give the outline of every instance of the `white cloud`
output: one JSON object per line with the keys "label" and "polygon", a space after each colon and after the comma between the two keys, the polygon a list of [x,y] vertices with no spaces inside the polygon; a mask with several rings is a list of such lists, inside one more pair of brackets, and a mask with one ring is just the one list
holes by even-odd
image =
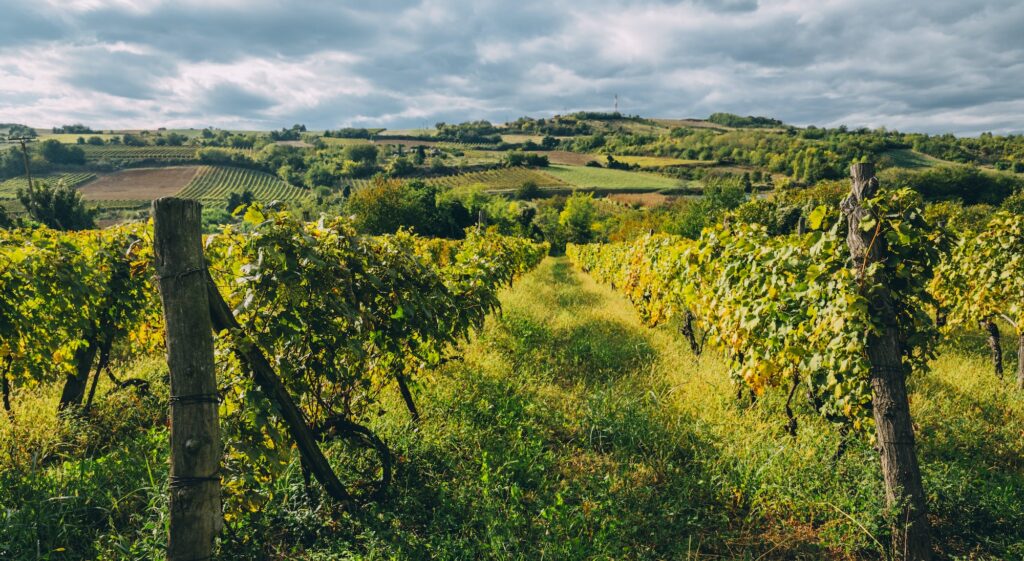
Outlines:
{"label": "white cloud", "polygon": [[607,107],[616,93],[628,112],[667,117],[703,116],[714,111],[767,114],[798,124],[884,125],[903,129],[971,133],[983,130],[1024,131],[1020,77],[1024,68],[1024,4],[1014,1],[919,0],[894,4],[886,0],[694,0],[679,2],[648,0],[545,1],[393,0],[361,4],[273,0],[50,0],[7,8],[0,22],[0,121],[26,122],[40,127],[81,120],[97,127],[199,126],[204,125],[278,127],[301,121],[314,128],[345,125],[420,126],[435,120],[504,119],[524,114]]}

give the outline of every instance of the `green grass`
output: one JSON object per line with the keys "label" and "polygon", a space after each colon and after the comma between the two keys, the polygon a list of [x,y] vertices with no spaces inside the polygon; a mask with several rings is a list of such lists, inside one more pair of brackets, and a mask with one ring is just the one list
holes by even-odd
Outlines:
{"label": "green grass", "polygon": [[40,142],[47,140],[56,140],[62,143],[69,144],[77,144],[77,138],[83,138],[88,139],[95,136],[107,140],[114,138],[121,138],[120,134],[91,133],[77,134],[71,134],[59,133],[61,134],[46,133],[38,136]]}
{"label": "green grass", "polygon": [[[91,172],[76,172],[74,173],[62,173],[46,175],[38,177],[33,176],[33,182],[41,180],[53,185],[63,181],[67,186],[74,187],[83,184],[96,178],[95,174]],[[28,183],[26,178],[22,176],[9,179],[0,183],[0,198],[15,198],[17,190],[26,188]]]}
{"label": "green grass", "polygon": [[546,172],[573,186],[584,188],[624,190],[656,190],[681,187],[681,181],[656,174],[582,166],[553,165],[546,169]]}
{"label": "green grass", "polygon": [[910,149],[898,149],[885,152],[884,155],[890,157],[893,161],[896,167],[915,169],[922,169],[950,163],[938,158]]}
{"label": "green grass", "polygon": [[376,135],[381,137],[392,136],[434,136],[437,131],[433,128],[421,128],[419,129],[405,129],[385,130]]}
{"label": "green grass", "polygon": [[231,193],[241,193],[247,190],[251,191],[257,201],[268,202],[276,200],[283,201],[297,201],[308,197],[308,191],[295,187],[272,175],[263,172],[241,168],[214,166],[202,166],[189,184],[178,193],[179,197],[190,198],[206,201],[220,201],[227,200]]}
{"label": "green grass", "polygon": [[[550,259],[501,296],[503,312],[488,319],[482,331],[460,347],[461,359],[424,374],[414,391],[424,420],[413,428],[396,390],[384,395],[383,414],[370,423],[397,455],[395,482],[386,501],[340,512],[307,496],[295,461],[284,478],[260,487],[265,504],[232,518],[221,539],[221,559],[498,560],[880,559],[888,539],[877,456],[867,441],[855,440],[838,464],[830,459],[840,440],[836,429],[801,409],[797,438],[785,434],[784,392],[770,392],[753,404],[737,400],[722,360],[710,351],[695,358],[672,327],[644,329],[626,300],[571,268],[564,259]],[[152,427],[152,412],[129,420],[112,412],[163,411],[165,402],[135,405],[113,395],[91,429],[62,428],[51,413],[58,391],[38,388],[18,393],[14,426],[0,418],[0,451],[15,450],[24,463],[35,447],[59,448],[66,439],[80,444],[64,447],[66,461],[25,472],[0,454],[0,514],[0,558],[43,559],[160,558],[165,518],[166,430]],[[992,377],[980,341],[964,340],[945,350],[930,374],[916,375],[910,384],[923,472],[941,559],[1020,559],[1024,554],[1024,404],[1009,382]],[[128,370],[159,381],[159,358]],[[333,462],[346,458],[331,450]]]}
{"label": "green grass", "polygon": [[368,144],[372,143],[368,139],[346,138],[324,137],[319,137],[327,146],[344,146],[353,145]]}
{"label": "green grass", "polygon": [[647,156],[614,156],[615,159],[621,162],[629,164],[638,164],[641,168],[650,167],[675,166],[709,167],[716,165],[716,161],[690,160],[669,157]]}

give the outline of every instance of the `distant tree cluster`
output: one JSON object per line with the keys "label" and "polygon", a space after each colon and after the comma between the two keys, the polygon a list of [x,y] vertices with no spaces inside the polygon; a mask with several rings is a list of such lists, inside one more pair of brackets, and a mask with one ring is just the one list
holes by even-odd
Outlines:
{"label": "distant tree cluster", "polygon": [[748,116],[744,117],[730,113],[718,112],[710,115],[707,120],[713,123],[736,128],[778,127],[786,126],[783,122],[772,118],[756,116]]}
{"label": "distant tree cluster", "polygon": [[94,134],[95,132],[88,126],[81,124],[74,124],[70,125],[65,125],[58,127],[53,127],[51,131],[55,134]]}
{"label": "distant tree cluster", "polygon": [[5,131],[5,134],[10,137],[23,137],[34,138],[38,135],[34,128],[25,125],[10,123],[0,123],[0,131]]}
{"label": "distant tree cluster", "polygon": [[84,165],[86,161],[85,154],[83,150],[77,146],[67,145],[56,140],[50,139],[42,142],[40,146],[40,152],[45,160],[51,164],[64,165]]}
{"label": "distant tree cluster", "polygon": [[371,139],[375,137],[387,129],[381,128],[374,128],[370,129],[366,128],[343,128],[336,130],[328,130],[323,133],[323,136],[329,138]]}
{"label": "distant tree cluster", "polygon": [[549,159],[547,155],[518,151],[509,151],[505,157],[504,164],[508,167],[547,167],[549,164]]}
{"label": "distant tree cluster", "polygon": [[594,132],[590,124],[574,116],[556,116],[547,119],[543,118],[536,119],[528,117],[522,117],[512,122],[507,124],[507,132],[523,134],[533,134],[555,136],[571,136],[588,135]]}
{"label": "distant tree cluster", "polygon": [[296,124],[289,128],[283,128],[279,131],[270,131],[269,138],[274,141],[296,141],[302,139],[302,133],[307,132],[306,126],[302,124]]}
{"label": "distant tree cluster", "polygon": [[439,122],[435,124],[436,131],[435,138],[447,141],[471,144],[497,144],[501,142],[501,131],[487,120],[480,120],[455,124],[450,124]]}

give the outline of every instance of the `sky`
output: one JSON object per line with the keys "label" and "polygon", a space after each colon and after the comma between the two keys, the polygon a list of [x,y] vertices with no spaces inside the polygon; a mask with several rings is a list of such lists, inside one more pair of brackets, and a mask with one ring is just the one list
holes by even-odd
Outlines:
{"label": "sky", "polygon": [[794,125],[863,126],[935,133],[1024,133],[1024,2],[1017,0],[692,0],[683,2],[608,0],[363,0],[0,0],[0,121],[43,127],[80,122],[96,128],[217,127],[267,130],[303,122],[311,129],[358,127],[412,128],[479,119],[503,122],[524,115],[539,117],[579,110],[611,111],[617,94],[620,112],[651,117],[702,118],[719,111],[776,117]]}

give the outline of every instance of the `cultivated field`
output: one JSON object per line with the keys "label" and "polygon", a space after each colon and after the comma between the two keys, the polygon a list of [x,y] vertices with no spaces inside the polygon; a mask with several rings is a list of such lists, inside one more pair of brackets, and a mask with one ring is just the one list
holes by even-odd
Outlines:
{"label": "cultivated field", "polygon": [[327,146],[342,146],[363,144],[367,144],[371,143],[368,139],[352,138],[319,137]]}
{"label": "cultivated field", "polygon": [[109,140],[114,138],[118,138],[122,135],[116,134],[99,133],[71,134],[62,133],[58,134],[49,133],[39,134],[39,141],[52,140],[57,140],[62,143],[69,144],[76,144],[78,138],[82,138],[99,137],[105,140]]}
{"label": "cultivated field", "polygon": [[275,200],[286,201],[300,200],[308,196],[308,191],[293,186],[270,174],[242,168],[207,166],[202,166],[189,183],[178,193],[178,197],[191,198],[201,200],[227,200],[232,193],[240,194],[247,190],[253,193],[256,200],[267,202]]}
{"label": "cultivated field", "polygon": [[543,139],[543,135],[517,134],[502,134],[501,138],[503,142],[512,143],[524,143],[528,141],[531,141],[539,144]]}
{"label": "cultivated field", "polygon": [[195,177],[199,168],[195,166],[150,168],[127,170],[103,176],[97,180],[82,187],[80,191],[84,200],[105,201],[125,200],[144,201],[177,194]]}
{"label": "cultivated field", "polygon": [[[533,181],[541,188],[565,188],[570,187],[567,183],[543,171],[526,168],[499,168],[483,171],[449,175],[424,179],[426,183],[450,188],[471,185],[483,185],[486,189],[494,191],[505,190],[514,190],[528,181]],[[357,189],[372,184],[373,179],[357,179],[350,182],[351,187]]]}
{"label": "cultivated field", "polygon": [[[45,175],[40,177],[33,177],[34,184],[37,180],[45,181],[49,184],[55,185],[62,183],[70,187],[81,185],[96,178],[96,174],[89,172],[78,172],[74,173],[66,173]],[[0,198],[12,198],[16,197],[17,190],[26,188],[28,184],[24,177],[16,177],[0,182]]]}
{"label": "cultivated field", "polygon": [[614,156],[616,160],[624,163],[638,165],[642,168],[651,167],[680,166],[712,166],[716,165],[717,161],[697,160],[689,160],[677,158],[652,156]]}
{"label": "cultivated field", "polygon": [[87,161],[110,160],[148,160],[185,161],[194,159],[197,149],[193,146],[150,146],[138,147],[118,145],[110,145],[98,146],[84,145],[80,147],[84,150]]}
{"label": "cultivated field", "polygon": [[677,188],[683,186],[681,181],[663,176],[648,173],[579,166],[552,165],[545,171],[572,186],[584,188],[605,189],[622,189],[653,190]]}

